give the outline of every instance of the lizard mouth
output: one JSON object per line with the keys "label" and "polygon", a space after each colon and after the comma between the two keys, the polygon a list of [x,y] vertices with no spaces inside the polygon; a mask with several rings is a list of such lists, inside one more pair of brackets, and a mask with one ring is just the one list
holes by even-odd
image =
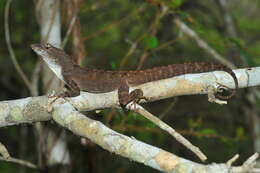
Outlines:
{"label": "lizard mouth", "polygon": [[42,57],[45,60],[48,56],[49,61],[51,58],[54,62],[55,60],[56,59],[52,56],[51,49],[52,46],[48,43],[46,44],[32,44],[31,47],[34,52],[38,55]]}
{"label": "lizard mouth", "polygon": [[45,48],[40,44],[32,44],[31,47],[33,50],[35,52],[39,55],[44,56],[44,52]]}
{"label": "lizard mouth", "polygon": [[64,80],[62,74],[62,68],[57,59],[53,54],[50,48],[51,48],[51,45],[49,44],[44,45],[40,44],[32,44],[31,47],[36,54],[40,56],[45,62],[48,66],[56,75],[56,76],[62,80]]}

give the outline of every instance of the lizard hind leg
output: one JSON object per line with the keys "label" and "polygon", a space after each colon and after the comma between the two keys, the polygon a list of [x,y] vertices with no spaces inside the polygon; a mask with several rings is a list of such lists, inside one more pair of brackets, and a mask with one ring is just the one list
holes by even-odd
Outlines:
{"label": "lizard hind leg", "polygon": [[141,89],[136,89],[132,91],[129,94],[129,85],[128,87],[127,83],[125,83],[121,85],[118,90],[118,96],[120,105],[124,108],[125,106],[131,102],[133,102],[137,103],[142,99],[146,99],[143,95],[143,93]]}

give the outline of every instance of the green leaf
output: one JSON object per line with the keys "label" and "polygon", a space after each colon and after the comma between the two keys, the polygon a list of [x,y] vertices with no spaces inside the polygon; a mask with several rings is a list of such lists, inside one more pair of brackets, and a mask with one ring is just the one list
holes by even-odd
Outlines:
{"label": "green leaf", "polygon": [[216,134],[217,134],[215,130],[214,129],[206,128],[199,131],[199,133],[203,135]]}
{"label": "green leaf", "polygon": [[184,0],[172,0],[170,4],[171,7],[174,8],[178,8],[182,5],[183,1]]}
{"label": "green leaf", "polygon": [[117,68],[117,64],[115,62],[111,62],[110,65],[113,70],[116,70]]}
{"label": "green leaf", "polygon": [[239,126],[236,130],[236,138],[241,138],[245,137],[245,133],[244,128],[240,127]]}
{"label": "green leaf", "polygon": [[191,130],[192,127],[192,129],[196,128],[200,128],[202,125],[200,120],[195,120],[195,121],[192,119],[188,119],[188,126]]}
{"label": "green leaf", "polygon": [[192,119],[188,119],[188,126],[189,128],[193,128],[195,123]]}
{"label": "green leaf", "polygon": [[151,49],[153,49],[157,47],[158,45],[158,41],[156,37],[154,36],[148,36],[144,38],[145,47]]}
{"label": "green leaf", "polygon": [[6,2],[4,1],[0,1],[0,10],[4,9],[4,6]]}

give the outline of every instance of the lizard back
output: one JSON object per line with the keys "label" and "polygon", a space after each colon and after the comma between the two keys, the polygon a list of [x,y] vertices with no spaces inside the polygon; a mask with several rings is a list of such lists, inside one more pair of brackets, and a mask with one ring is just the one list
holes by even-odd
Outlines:
{"label": "lizard back", "polygon": [[[236,88],[238,87],[238,82],[236,77],[233,71],[229,68],[221,64],[208,62],[197,62],[193,63],[175,64],[170,65],[152,68],[151,69],[132,71],[109,71],[93,69],[85,68],[78,67],[77,70],[73,70],[74,73],[77,73],[77,75],[73,75],[76,82],[83,90],[90,92],[100,93],[105,92],[109,92],[118,89],[122,83],[126,82],[130,86],[134,86],[154,81],[165,79],[184,74],[197,73],[207,72],[212,71],[224,71],[230,74],[234,80]],[[233,91],[232,95],[235,93]]]}

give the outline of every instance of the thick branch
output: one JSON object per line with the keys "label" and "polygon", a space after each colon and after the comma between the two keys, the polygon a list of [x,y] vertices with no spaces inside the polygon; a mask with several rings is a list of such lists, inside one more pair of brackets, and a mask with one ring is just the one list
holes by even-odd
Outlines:
{"label": "thick branch", "polygon": [[[54,109],[53,118],[57,123],[66,128],[70,130],[74,133],[80,136],[88,138],[92,141],[100,146],[105,149],[111,152],[122,156],[146,165],[160,171],[172,173],[193,173],[197,172],[222,173],[228,173],[231,169],[234,173],[239,172],[244,172],[252,169],[252,168],[245,170],[244,165],[240,167],[230,167],[230,164],[216,164],[204,165],[193,162],[179,157],[166,151],[150,145],[146,144],[135,139],[118,133],[108,128],[100,122],[90,119],[77,111],[68,102],[59,106]],[[254,160],[251,159],[249,164],[250,166],[254,165],[256,159],[259,155],[255,155]]]}
{"label": "thick branch", "polygon": [[[143,92],[148,101],[153,101],[171,97],[176,96],[192,94],[206,94],[209,86],[215,86],[216,89],[219,83],[230,88],[234,88],[234,82],[230,75],[224,72],[218,71],[220,72],[212,72],[196,74],[189,74],[171,78],[169,79],[152,82],[138,86]],[[30,97],[23,99],[8,101],[0,102],[0,127],[17,124],[24,123],[30,123],[40,121],[45,121],[50,119],[51,115],[47,112],[48,102],[48,98],[43,96],[41,97]],[[81,111],[87,111],[106,108],[117,107],[119,106],[118,101],[118,96],[116,91],[108,93],[97,94],[82,92],[81,96],[66,99],[78,110]],[[260,80],[259,76],[260,72],[260,66],[255,68],[234,70],[235,73],[239,81],[239,88],[251,87],[260,85]]]}
{"label": "thick branch", "polygon": [[[74,98],[68,98],[66,102],[62,99],[58,99],[53,105],[54,107],[52,116],[55,121],[62,126],[67,128],[76,134],[88,138],[110,152],[114,152],[118,154],[149,166],[164,172],[181,172],[185,169],[185,172],[227,172],[230,168],[230,164],[220,164],[202,165],[181,158],[158,148],[146,144],[113,131],[105,126],[100,122],[92,120],[76,111],[74,107],[78,110],[91,110],[109,107],[118,107],[118,100],[117,91],[113,92],[100,94],[83,93],[79,96]],[[152,101],[173,96],[191,94],[202,94],[207,92],[207,86],[215,86],[217,82],[230,88],[234,88],[234,81],[227,73],[223,72],[208,72],[210,73],[192,74],[179,76],[164,80],[153,82],[138,86],[144,91],[144,95],[148,98],[148,101]],[[52,115],[47,112],[49,106],[47,97],[33,97],[17,100],[0,102],[0,127],[22,123],[27,123],[50,120]],[[256,68],[234,70],[239,81],[239,87],[244,88],[242,87],[256,86],[260,84],[260,80],[258,76],[260,72],[260,67]],[[242,172],[249,167],[245,167],[232,169],[236,172]],[[249,165],[251,166],[251,161]]]}
{"label": "thick branch", "polygon": [[[175,77],[163,80],[147,83],[131,89],[135,89],[138,88],[142,90],[145,96],[149,102],[171,97],[184,95],[207,94],[213,86],[216,90],[220,84],[234,90],[234,81],[232,77],[228,73],[220,71],[216,71],[214,72],[203,73],[197,74],[188,74]],[[118,106],[118,102],[117,91],[108,93],[100,94],[94,94],[82,92],[81,96],[70,99],[70,101],[78,110],[85,111],[105,108],[114,107]],[[242,88],[258,86],[260,85],[260,78],[258,77],[260,73],[260,66],[255,68],[249,68],[233,70],[237,76],[239,84],[239,88]]]}
{"label": "thick branch", "polygon": [[46,106],[48,102],[48,98],[44,96],[40,97],[30,97],[23,99],[8,101],[4,101],[0,102],[0,127],[8,126],[13,125],[24,123],[30,123],[42,121],[46,121],[51,119],[51,114],[48,113],[47,110]]}

